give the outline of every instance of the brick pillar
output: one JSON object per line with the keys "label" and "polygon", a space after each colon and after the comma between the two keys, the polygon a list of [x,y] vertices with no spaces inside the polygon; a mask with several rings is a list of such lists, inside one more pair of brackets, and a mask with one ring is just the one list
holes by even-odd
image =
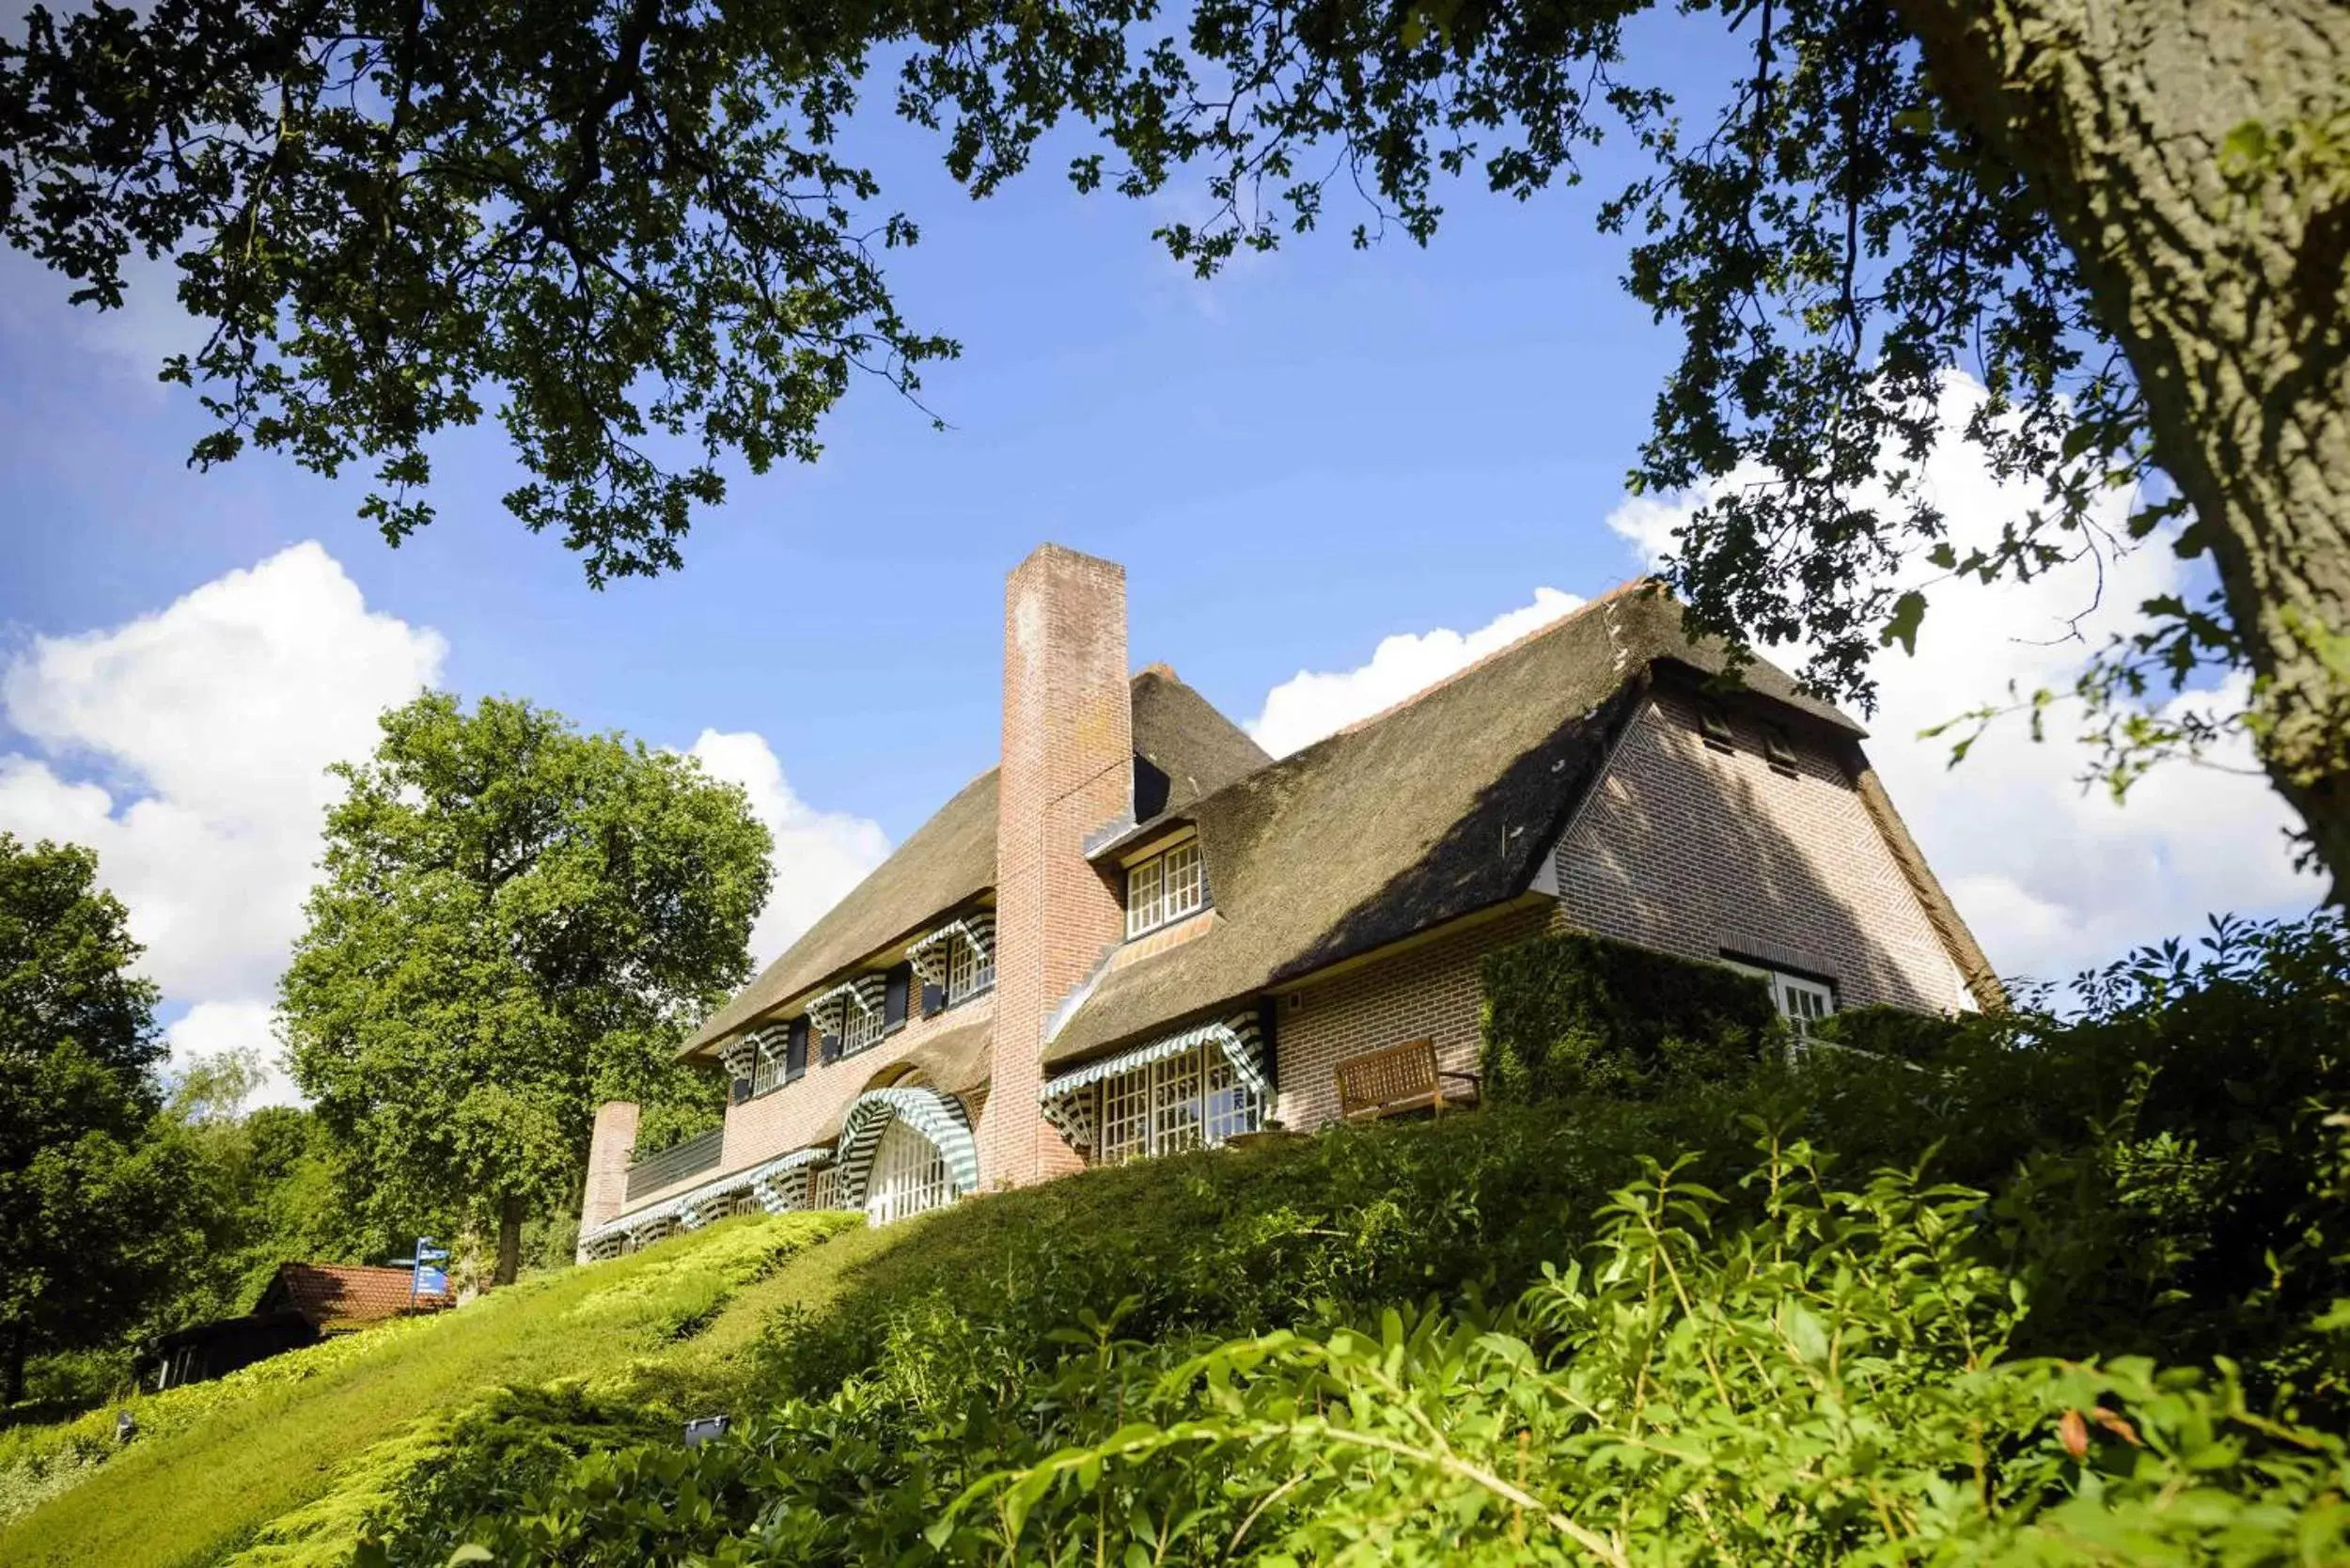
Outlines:
{"label": "brick pillar", "polygon": [[981,1188],[1027,1184],[1078,1168],[1079,1157],[1042,1118],[1037,1104],[1043,1029],[1054,1009],[1123,933],[1118,897],[1082,855],[1086,837],[1131,810],[1133,745],[1123,568],[1047,543],[1011,572],[1007,593],[996,898],[997,971],[992,1083],[977,1137]]}
{"label": "brick pillar", "polygon": [[627,1173],[638,1133],[639,1108],[635,1103],[616,1101],[603,1103],[598,1109],[591,1140],[581,1217],[581,1235],[616,1216],[625,1205]]}

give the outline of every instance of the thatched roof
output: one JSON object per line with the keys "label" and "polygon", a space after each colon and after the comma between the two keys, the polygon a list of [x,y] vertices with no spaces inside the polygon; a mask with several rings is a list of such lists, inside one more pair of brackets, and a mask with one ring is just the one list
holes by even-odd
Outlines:
{"label": "thatched roof", "polygon": [[998,776],[993,768],[964,787],[739,994],[708,1019],[684,1050],[689,1054],[714,1044],[758,1020],[771,1009],[914,933],[937,915],[972,901],[995,883]]}
{"label": "thatched roof", "polygon": [[[744,989],[710,1017],[680,1054],[698,1055],[804,994],[929,928],[941,917],[977,900],[992,888],[996,870],[997,773],[993,768],[964,788]],[[1170,803],[1189,804],[1269,760],[1254,742],[1166,667],[1153,666],[1131,679],[1134,748],[1168,776]]]}
{"label": "thatched roof", "polygon": [[993,1017],[944,1029],[906,1053],[896,1065],[901,1069],[919,1073],[932,1088],[957,1094],[976,1088],[990,1078]]}
{"label": "thatched roof", "polygon": [[[1661,596],[1624,589],[1587,606],[1378,716],[1340,732],[1202,798],[1185,813],[1197,823],[1217,922],[1206,934],[1107,972],[1046,1044],[1045,1063],[1057,1067],[1100,1053],[1138,1035],[1514,897],[1527,889],[1542,855],[1604,765],[1609,749],[1660,665],[1717,674],[1721,652],[1683,636],[1678,608]],[[1758,662],[1744,671],[1747,689],[1849,737],[1862,731],[1837,710],[1802,695],[1785,672]]]}
{"label": "thatched roof", "polygon": [[1168,793],[1159,815],[1183,811],[1203,796],[1264,767],[1272,759],[1246,733],[1176,676],[1171,667],[1153,664],[1133,678],[1133,732],[1135,751],[1169,778]]}

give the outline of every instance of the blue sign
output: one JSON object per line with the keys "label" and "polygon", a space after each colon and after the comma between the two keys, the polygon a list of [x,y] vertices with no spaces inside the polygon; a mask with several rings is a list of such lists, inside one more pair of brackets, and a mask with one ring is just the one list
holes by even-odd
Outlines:
{"label": "blue sign", "polygon": [[431,1237],[418,1237],[415,1249],[411,1297],[446,1294],[450,1290],[446,1269],[434,1265],[446,1262],[449,1255],[446,1249],[434,1247]]}

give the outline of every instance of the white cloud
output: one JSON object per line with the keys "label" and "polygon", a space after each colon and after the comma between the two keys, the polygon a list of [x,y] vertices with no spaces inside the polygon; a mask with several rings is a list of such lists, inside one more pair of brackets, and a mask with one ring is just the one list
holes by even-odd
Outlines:
{"label": "white cloud", "polygon": [[767,904],[755,923],[750,942],[754,958],[760,966],[773,960],[885,857],[891,846],[880,824],[864,817],[813,809],[793,792],[769,743],[756,732],[723,732],[705,729],[689,752],[714,776],[742,786],[756,814],[775,837],[774,881]]}
{"label": "white cloud", "polygon": [[[133,933],[148,947],[145,969],[175,999],[251,998],[268,996],[300,925],[325,809],[337,793],[327,764],[364,755],[376,741],[376,716],[437,678],[446,649],[439,634],[368,609],[357,588],[320,545],[306,542],[198,588],[162,611],[111,630],[34,640],[0,675],[0,699],[10,724],[49,756],[0,755],[0,823],[24,837],[72,839],[97,850],[102,879],[128,905]],[[66,776],[59,767],[76,761],[104,782]]]}
{"label": "white cloud", "polygon": [[[1871,758],[1945,885],[2000,972],[2060,978],[2145,940],[2191,932],[2213,911],[2260,912],[2309,908],[2322,891],[2315,879],[2294,874],[2283,833],[2294,818],[2263,779],[2208,767],[2171,764],[2142,779],[2118,806],[2101,787],[2086,794],[2076,780],[2088,757],[2056,716],[2046,744],[2033,744],[2022,723],[2000,724],[1951,769],[1949,739],[1921,740],[1918,732],[2017,688],[2062,687],[2109,633],[2134,623],[2140,601],[2185,588],[2183,564],[2160,541],[2107,566],[2101,602],[2074,639],[2067,622],[2092,597],[2084,578],[2059,572],[2027,585],[1939,584],[1911,657],[1889,649],[1874,661],[1882,702],[1871,721]],[[2001,485],[1962,442],[1944,441],[1924,477],[1962,551],[2022,517],[2037,494],[2029,484]],[[1653,561],[1697,504],[1629,497],[1609,518],[1610,525]],[[1945,428],[1956,430],[1981,391],[1961,381],[1945,396]],[[2125,497],[2114,495],[2105,522],[2118,527]],[[2248,770],[2248,748],[2217,760]]]}
{"label": "white cloud", "polygon": [[1342,672],[1302,671],[1271,690],[1260,713],[1245,728],[1272,756],[1282,757],[1383,710],[1555,620],[1585,603],[1580,597],[1545,587],[1536,588],[1533,604],[1511,610],[1467,635],[1442,627],[1421,634],[1397,634],[1382,639],[1368,663]]}
{"label": "white cloud", "polygon": [[[24,839],[74,840],[98,852],[102,879],[127,905],[133,933],[148,949],[141,967],[184,1013],[165,1030],[174,1071],[224,1050],[257,1049],[271,1074],[255,1103],[292,1099],[271,1030],[271,1001],[315,873],[325,811],[340,792],[327,765],[366,756],[378,741],[377,716],[438,680],[448,650],[441,634],[368,608],[357,587],[320,544],[306,543],[201,586],[161,611],[109,630],[33,639],[0,673],[0,711],[39,754],[0,753],[0,825]],[[692,751],[714,776],[741,784],[776,839],[774,891],[753,932],[754,953],[771,959],[886,855],[890,844],[875,822],[813,808],[793,792],[774,752],[760,734],[703,731]]]}

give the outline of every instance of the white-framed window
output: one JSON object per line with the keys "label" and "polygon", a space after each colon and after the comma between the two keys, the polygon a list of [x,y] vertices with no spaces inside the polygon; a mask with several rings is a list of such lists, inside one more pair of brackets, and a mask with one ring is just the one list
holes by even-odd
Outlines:
{"label": "white-framed window", "polygon": [[1127,872],[1127,937],[1132,938],[1199,910],[1205,903],[1204,868],[1198,840],[1193,839],[1132,866]]}
{"label": "white-framed window", "polygon": [[1834,989],[1830,984],[1754,964],[1726,960],[1730,967],[1763,980],[1769,984],[1774,1003],[1786,1022],[1799,1050],[1810,1041],[1814,1026],[1836,1011]]}
{"label": "white-framed window", "polygon": [[1263,1108],[1260,1096],[1238,1076],[1223,1051],[1212,1043],[1104,1081],[1100,1086],[1098,1163],[1112,1164],[1221,1144],[1239,1134],[1254,1131],[1261,1125]]}
{"label": "white-framed window", "polygon": [[867,1008],[860,996],[848,1000],[842,1011],[840,1051],[844,1055],[855,1052],[876,1043],[883,1037],[885,1022],[884,1010],[878,1007]]}
{"label": "white-framed window", "polygon": [[945,999],[950,1006],[993,985],[995,981],[995,957],[992,949],[983,949],[966,934],[959,933],[949,939]]}
{"label": "white-framed window", "polygon": [[818,1168],[809,1175],[804,1186],[805,1207],[814,1210],[831,1210],[839,1208],[838,1173],[834,1167],[826,1165]]}
{"label": "white-framed window", "polygon": [[864,1208],[871,1224],[882,1225],[944,1206],[951,1200],[952,1192],[945,1157],[939,1148],[911,1124],[893,1116],[875,1147]]}
{"label": "white-framed window", "polygon": [[789,1035],[788,1029],[775,1031],[761,1041],[755,1057],[751,1078],[751,1090],[754,1095],[765,1093],[783,1083]]}

